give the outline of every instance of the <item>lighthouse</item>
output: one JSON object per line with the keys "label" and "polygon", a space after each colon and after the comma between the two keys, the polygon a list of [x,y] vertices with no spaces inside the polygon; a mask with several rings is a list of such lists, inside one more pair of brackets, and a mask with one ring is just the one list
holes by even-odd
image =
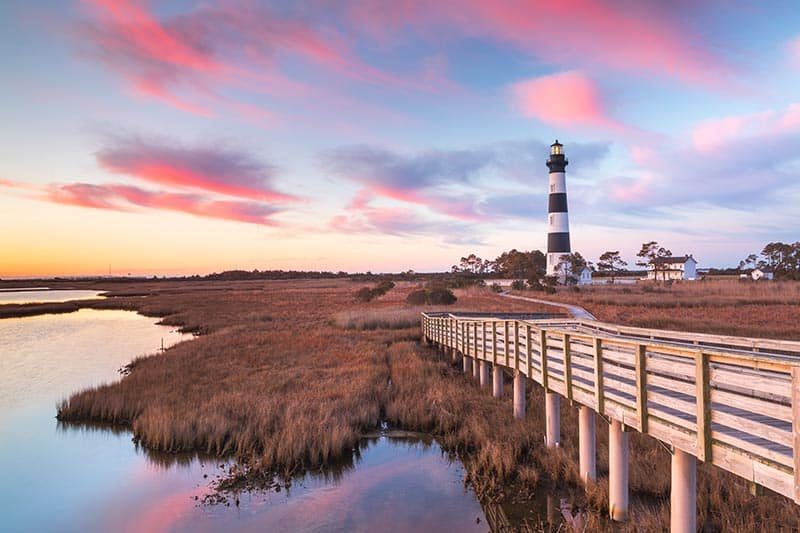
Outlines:
{"label": "lighthouse", "polygon": [[550,156],[546,164],[549,170],[548,232],[547,247],[547,275],[557,275],[562,273],[557,272],[561,256],[571,252],[570,242],[565,173],[565,168],[568,163],[563,151],[563,145],[556,140],[551,146]]}

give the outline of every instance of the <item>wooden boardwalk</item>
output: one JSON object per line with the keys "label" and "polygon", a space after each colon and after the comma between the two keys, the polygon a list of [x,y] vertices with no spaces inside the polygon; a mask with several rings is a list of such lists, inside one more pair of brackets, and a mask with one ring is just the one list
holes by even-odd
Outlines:
{"label": "wooden boardwalk", "polygon": [[721,336],[616,326],[595,321],[570,319],[531,319],[523,316],[434,313],[422,313],[422,338],[477,361],[484,361],[525,376],[551,392],[655,438],[674,450],[679,450],[795,500],[800,504],[800,342]]}

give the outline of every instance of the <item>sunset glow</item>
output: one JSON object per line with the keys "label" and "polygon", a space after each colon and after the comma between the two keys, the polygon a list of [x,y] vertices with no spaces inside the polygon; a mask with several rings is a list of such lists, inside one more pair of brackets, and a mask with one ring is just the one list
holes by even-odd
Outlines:
{"label": "sunset glow", "polygon": [[625,2],[594,0],[538,1],[342,2],[334,9],[304,3],[114,0],[28,2],[13,0],[0,6],[4,93],[0,103],[0,277],[113,274],[193,274],[237,268],[367,271],[443,270],[471,251],[489,259],[508,249],[544,249],[546,236],[548,145],[558,137],[569,159],[570,219],[573,248],[591,260],[612,246],[630,260],[644,241],[658,240],[677,254],[695,254],[703,267],[732,265],[767,242],[798,240],[800,181],[800,12],[792,2],[761,4]]}

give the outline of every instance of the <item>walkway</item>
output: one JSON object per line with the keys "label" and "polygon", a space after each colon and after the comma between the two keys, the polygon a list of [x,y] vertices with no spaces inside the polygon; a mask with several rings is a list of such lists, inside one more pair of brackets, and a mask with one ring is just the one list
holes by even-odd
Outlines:
{"label": "walkway", "polygon": [[562,308],[568,310],[576,319],[585,320],[597,320],[594,316],[586,310],[580,306],[556,302],[540,299],[506,293],[500,293],[500,296],[508,298],[532,302]]}

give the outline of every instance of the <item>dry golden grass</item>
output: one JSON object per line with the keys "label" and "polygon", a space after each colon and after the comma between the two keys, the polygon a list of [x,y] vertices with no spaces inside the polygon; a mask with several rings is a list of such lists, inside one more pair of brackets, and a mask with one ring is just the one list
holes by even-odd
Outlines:
{"label": "dry golden grass", "polygon": [[[433,433],[449,453],[457,453],[464,461],[469,481],[483,499],[505,502],[534,497],[554,484],[568,491],[577,504],[590,508],[588,531],[664,531],[669,520],[669,454],[651,438],[634,433],[631,439],[630,484],[633,496],[630,522],[617,528],[605,520],[607,496],[607,424],[598,417],[598,452],[599,482],[585,494],[577,473],[577,411],[562,400],[562,450],[543,448],[544,400],[540,386],[528,387],[528,416],[522,422],[512,419],[509,382],[504,398],[494,399],[431,349],[418,344],[418,321],[403,329],[342,329],[352,322],[370,324],[370,316],[402,321],[409,312],[403,300],[414,284],[402,284],[370,304],[352,301],[352,283],[315,281],[212,284],[143,284],[118,290],[149,294],[145,297],[110,298],[104,305],[134,308],[205,334],[138,362],[131,373],[118,383],[79,392],[63,403],[59,415],[64,420],[113,422],[131,425],[136,439],[149,448],[167,451],[189,450],[235,455],[247,468],[236,475],[254,478],[276,471],[286,474],[327,463],[352,451],[361,435],[374,429],[382,419],[397,427]],[[752,531],[800,527],[798,507],[788,499],[772,494],[752,498],[741,479],[702,464],[698,473],[698,520],[712,531]],[[454,310],[547,312],[547,307],[497,297],[487,290],[459,290]]]}
{"label": "dry golden grass", "polygon": [[635,285],[600,285],[580,288],[579,292],[562,290],[545,298],[579,305],[586,308],[599,319],[607,322],[641,327],[792,340],[800,340],[800,282],[740,282],[736,280],[717,280],[704,282],[682,282],[670,286],[641,282]]}
{"label": "dry golden grass", "polygon": [[412,308],[410,309],[386,310],[371,311],[373,310],[351,310],[339,312],[334,315],[334,321],[337,326],[346,329],[372,330],[377,329],[405,329],[419,326],[421,308]]}

